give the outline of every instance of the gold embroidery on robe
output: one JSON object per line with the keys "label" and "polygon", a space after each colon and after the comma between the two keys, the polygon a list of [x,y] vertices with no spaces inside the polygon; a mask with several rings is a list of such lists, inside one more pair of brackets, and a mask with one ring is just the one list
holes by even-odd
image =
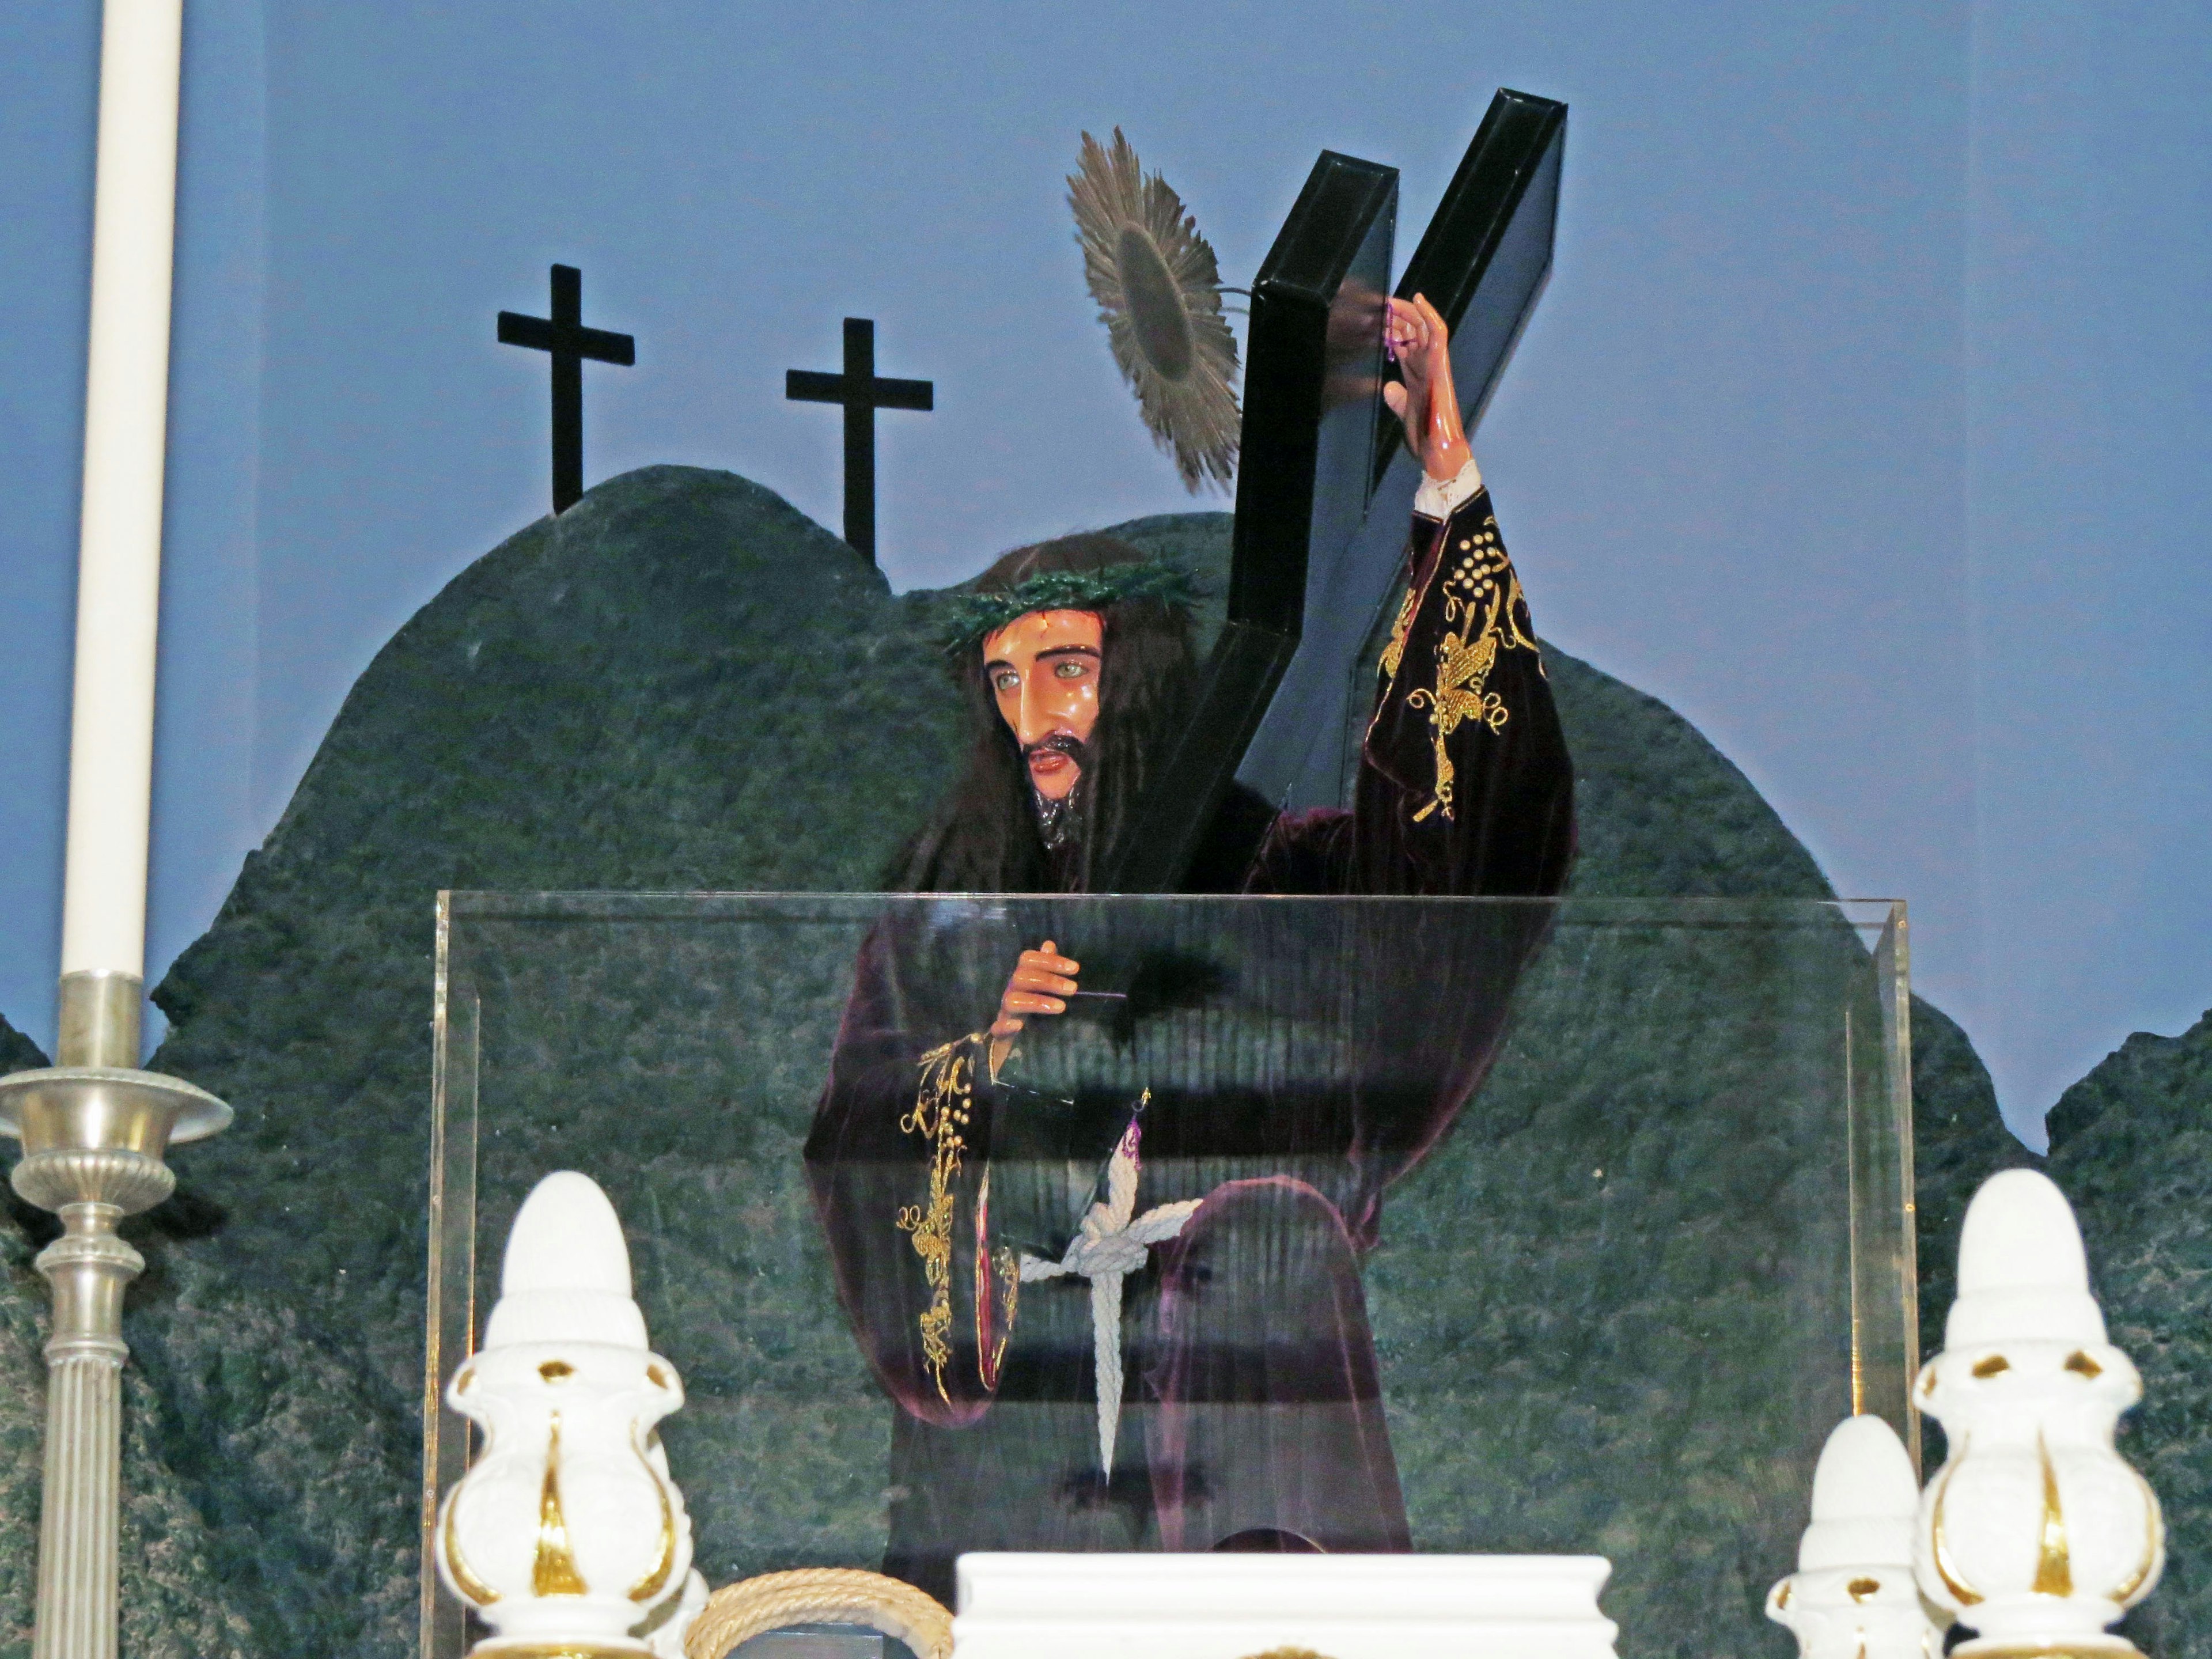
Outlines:
{"label": "gold embroidery on robe", "polygon": [[1017,1253],[1003,1246],[994,1254],[988,1242],[989,1166],[986,1164],[974,1207],[974,1317],[979,1380],[987,1390],[995,1390],[1003,1358],[1017,1313],[1020,1280]]}
{"label": "gold embroidery on robe", "polygon": [[[1480,529],[1440,549],[1430,582],[1440,584],[1445,631],[1437,647],[1435,683],[1407,693],[1407,707],[1429,710],[1436,779],[1431,800],[1413,816],[1416,823],[1439,811],[1446,820],[1454,817],[1455,768],[1448,750],[1449,740],[1465,720],[1477,720],[1494,732],[1504,729],[1510,714],[1502,696],[1486,687],[1500,652],[1538,647],[1522,623],[1526,606],[1520,584],[1498,536],[1494,519],[1486,518]],[[1391,646],[1400,658],[1425,585],[1418,594],[1411,590]],[[1395,678],[1396,665],[1385,652],[1386,671]]]}
{"label": "gold embroidery on robe", "polygon": [[1389,639],[1380,659],[1382,672],[1386,684],[1394,682],[1402,659],[1404,649],[1421,592],[1409,585],[1404,596]]}
{"label": "gold embroidery on robe", "polygon": [[[1018,1309],[1020,1280],[1018,1258],[1012,1249],[1002,1247],[994,1252],[985,1250],[985,1229],[979,1220],[975,1262],[975,1315],[978,1375],[986,1389],[995,1390]],[[994,1302],[993,1279],[995,1275],[1000,1302]]]}
{"label": "gold embroidery on robe", "polygon": [[953,1210],[952,1184],[960,1170],[966,1146],[963,1133],[973,1112],[974,1049],[982,1042],[981,1036],[970,1036],[930,1051],[921,1057],[919,1085],[913,1110],[900,1119],[900,1132],[921,1135],[933,1146],[927,1205],[902,1206],[896,1218],[897,1228],[910,1234],[932,1294],[931,1306],[917,1317],[925,1364],[934,1378],[941,1398],[950,1403],[944,1372],[951,1358],[950,1342]]}

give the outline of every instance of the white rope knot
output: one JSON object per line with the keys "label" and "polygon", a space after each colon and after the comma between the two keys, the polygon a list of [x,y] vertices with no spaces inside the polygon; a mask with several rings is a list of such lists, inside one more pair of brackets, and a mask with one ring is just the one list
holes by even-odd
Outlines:
{"label": "white rope knot", "polygon": [[1024,1255],[1019,1275],[1025,1283],[1066,1275],[1090,1280],[1097,1386],[1098,1435],[1102,1471],[1111,1477],[1124,1377],[1121,1352],[1121,1315],[1125,1277],[1142,1268],[1153,1245],[1177,1235],[1202,1200],[1190,1200],[1158,1206],[1138,1217],[1134,1212],[1139,1169],[1139,1126],[1133,1122],[1109,1159],[1107,1200],[1092,1204],[1060,1261]]}

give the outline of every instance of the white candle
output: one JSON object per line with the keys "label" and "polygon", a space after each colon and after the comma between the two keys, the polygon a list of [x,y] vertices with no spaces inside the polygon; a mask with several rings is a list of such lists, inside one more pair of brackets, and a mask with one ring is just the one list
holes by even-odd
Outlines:
{"label": "white candle", "polygon": [[173,259],[182,0],[106,0],[101,54],[78,595],[61,973],[106,969],[143,976]]}

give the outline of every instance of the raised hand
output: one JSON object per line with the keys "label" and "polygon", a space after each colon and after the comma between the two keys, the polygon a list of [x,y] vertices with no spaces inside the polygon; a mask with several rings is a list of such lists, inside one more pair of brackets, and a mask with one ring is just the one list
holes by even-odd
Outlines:
{"label": "raised hand", "polygon": [[1407,444],[1429,477],[1440,480],[1455,478],[1471,457],[1457,404],[1449,352],[1449,330],[1441,316],[1424,295],[1409,301],[1390,297],[1385,326],[1386,344],[1401,369],[1404,382],[1385,384],[1385,404],[1404,423]]}
{"label": "raised hand", "polygon": [[1037,949],[1024,951],[1006,984],[996,1016],[989,1029],[989,1066],[994,1078],[1011,1048],[1013,1037],[1024,1029],[1026,1015],[1057,1015],[1066,1011],[1065,997],[1076,992],[1079,963],[1058,953],[1054,942],[1047,939]]}

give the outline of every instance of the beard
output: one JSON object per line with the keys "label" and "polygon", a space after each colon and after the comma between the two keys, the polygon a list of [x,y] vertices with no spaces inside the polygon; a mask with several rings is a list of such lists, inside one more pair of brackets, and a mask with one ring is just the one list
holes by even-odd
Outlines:
{"label": "beard", "polygon": [[1046,795],[1031,783],[1030,793],[1040,837],[1048,854],[1058,860],[1080,846],[1085,813],[1082,804],[1091,774],[1091,757],[1088,746],[1066,732],[1054,732],[1024,748],[1022,757],[1025,777],[1030,756],[1042,751],[1064,755],[1078,766],[1077,780],[1066,793],[1056,799]]}

